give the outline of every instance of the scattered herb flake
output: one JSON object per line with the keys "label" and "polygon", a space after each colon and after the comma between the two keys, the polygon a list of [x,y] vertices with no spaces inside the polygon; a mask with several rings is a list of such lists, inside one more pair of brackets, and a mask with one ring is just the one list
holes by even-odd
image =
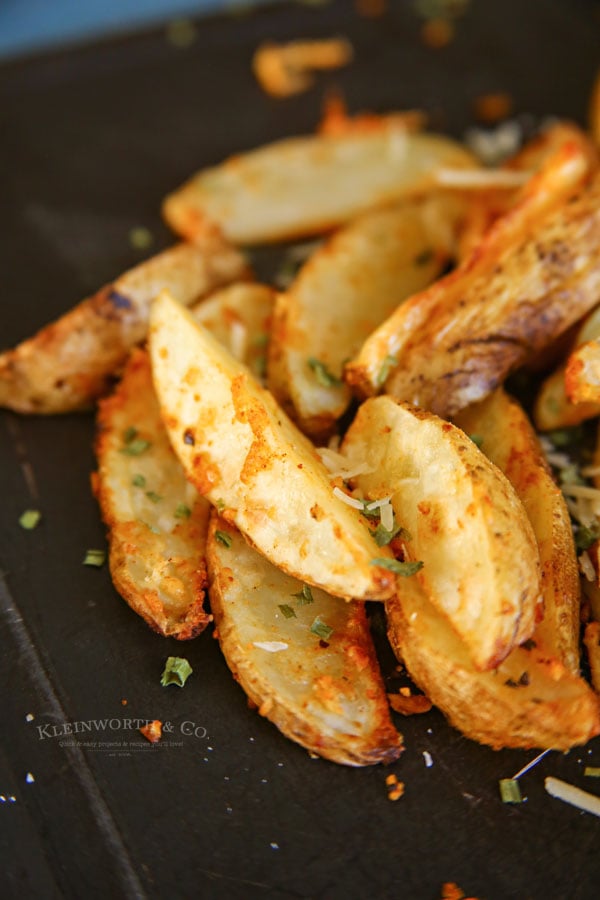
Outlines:
{"label": "scattered herb flake", "polygon": [[590,777],[594,777],[599,778],[600,776],[600,767],[590,766],[586,766],[584,770],[584,776]]}
{"label": "scattered herb flake", "polygon": [[297,599],[299,606],[312,604],[314,600],[310,586],[306,584],[304,584],[300,592],[291,595]]}
{"label": "scattered herb flake", "polygon": [[129,242],[134,249],[142,251],[148,249],[153,244],[154,240],[152,233],[147,227],[141,226],[136,226],[131,229],[129,233]]}
{"label": "scattered herb flake", "polygon": [[386,529],[380,521],[376,529],[371,531],[376,543],[379,547],[388,545],[391,541],[403,531],[402,527],[396,524],[391,531]]}
{"label": "scattered herb flake", "polygon": [[514,804],[519,804],[523,802],[520,787],[516,779],[506,778],[499,781],[500,796],[503,803]]}
{"label": "scattered herb flake", "polygon": [[215,530],[215,536],[216,540],[224,546],[229,549],[232,545],[232,538],[228,533],[221,530]]}
{"label": "scattered herb flake", "polygon": [[575,536],[575,542],[577,550],[582,552],[590,548],[594,542],[600,538],[600,522],[596,521],[589,526],[580,525]]}
{"label": "scattered herb flake", "polygon": [[22,528],[26,530],[32,530],[37,526],[41,519],[41,512],[38,510],[28,509],[23,512],[19,518],[19,523]]}
{"label": "scattered herb flake", "polygon": [[318,383],[325,387],[334,387],[342,385],[342,380],[329,371],[326,365],[321,361],[311,356],[308,360],[308,365],[314,373]]}
{"label": "scattered herb flake", "polygon": [[137,437],[138,431],[134,426],[129,426],[123,434],[123,440],[125,444],[129,444]]}
{"label": "scattered herb flake", "polygon": [[434,258],[434,253],[431,248],[427,248],[420,252],[414,259],[414,264],[418,266],[424,266],[431,262]]}
{"label": "scattered herb flake", "polygon": [[583,432],[581,426],[576,426],[569,428],[557,429],[546,433],[546,435],[556,448],[563,448],[580,443],[583,437]]}
{"label": "scattered herb flake", "polygon": [[484,442],[484,439],[482,435],[476,433],[469,435],[470,439],[480,450]]}
{"label": "scattered herb flake", "polygon": [[179,657],[168,657],[160,682],[162,686],[167,686],[174,683],[180,687],[184,686],[188,677],[192,674],[193,670],[187,659]]}
{"label": "scattered herb flake", "polygon": [[290,606],[286,604],[282,604],[278,607],[285,618],[289,618],[296,617],[296,613],[294,609]]}
{"label": "scattered herb flake", "polygon": [[145,451],[152,446],[150,441],[140,438],[135,438],[125,443],[125,446],[121,448],[120,452],[126,455],[133,456],[138,456],[145,452]]}
{"label": "scattered herb flake", "polygon": [[132,478],[132,484],[133,486],[142,488],[146,486],[146,478],[142,474],[138,473]]}
{"label": "scattered herb flake", "polygon": [[267,371],[267,359],[265,355],[260,355],[255,358],[253,363],[253,367],[256,374],[260,379],[265,378]]}
{"label": "scattered herb flake", "polygon": [[329,626],[318,616],[314,619],[310,631],[327,642],[333,634],[334,629]]}
{"label": "scattered herb flake", "polygon": [[387,380],[392,369],[398,365],[398,361],[396,357],[392,355],[389,355],[384,358],[381,368],[378,373],[375,382],[376,387],[382,387]]}
{"label": "scattered herb flake", "polygon": [[376,565],[389,570],[403,577],[410,577],[420,570],[423,566],[423,561],[401,561],[393,559],[381,558],[376,558],[371,560],[371,565]]}
{"label": "scattered herb flake", "polygon": [[162,496],[151,490],[150,491],[146,491],[146,495],[152,502],[156,503],[160,502],[163,498]]}
{"label": "scattered herb flake", "polygon": [[191,514],[191,509],[187,505],[183,503],[179,503],[176,508],[174,514],[175,518],[189,518]]}
{"label": "scattered herb flake", "polygon": [[225,501],[221,498],[218,498],[215,503],[216,509],[220,512],[222,512],[226,507]]}
{"label": "scattered herb flake", "polygon": [[83,565],[95,567],[100,567],[106,562],[106,554],[105,550],[99,549],[88,549],[83,560]]}

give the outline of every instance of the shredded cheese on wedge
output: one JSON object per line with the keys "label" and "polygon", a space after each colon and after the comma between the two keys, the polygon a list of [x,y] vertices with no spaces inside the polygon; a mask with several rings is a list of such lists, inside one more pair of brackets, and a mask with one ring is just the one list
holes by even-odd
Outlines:
{"label": "shredded cheese on wedge", "polygon": [[280,641],[254,641],[253,646],[259,649],[265,650],[267,652],[274,653],[282,651],[287,650],[289,645],[287,643]]}
{"label": "shredded cheese on wedge", "polygon": [[593,815],[600,816],[600,797],[587,792],[559,779],[550,776],[545,778],[545,789],[552,796]]}
{"label": "shredded cheese on wedge", "polygon": [[521,187],[529,180],[531,174],[527,172],[499,169],[456,169],[441,167],[434,171],[433,176],[438,186],[477,190],[481,189],[504,188],[509,189]]}
{"label": "shredded cheese on wedge", "polygon": [[333,489],[333,493],[337,498],[341,500],[349,506],[361,511],[364,509],[364,505],[363,501],[354,498],[350,496],[336,486]]}

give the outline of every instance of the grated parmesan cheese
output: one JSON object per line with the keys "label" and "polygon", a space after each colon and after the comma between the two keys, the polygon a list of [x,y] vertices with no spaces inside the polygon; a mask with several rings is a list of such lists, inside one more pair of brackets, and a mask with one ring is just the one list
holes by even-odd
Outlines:
{"label": "grated parmesan cheese", "polygon": [[339,499],[343,502],[352,507],[358,510],[362,511],[364,507],[363,502],[352,497],[347,494],[336,486],[333,489],[333,494]]}
{"label": "grated parmesan cheese", "polygon": [[578,558],[580,571],[585,576],[588,581],[592,582],[596,581],[596,574],[590,557],[588,552],[584,551]]}
{"label": "grated parmesan cheese", "polygon": [[433,176],[436,183],[440,186],[474,190],[498,188],[511,189],[521,187],[530,179],[530,173],[521,171],[498,169],[455,169],[440,167],[434,171]]}
{"label": "grated parmesan cheese", "polygon": [[230,342],[231,352],[234,357],[242,363],[246,359],[248,339],[248,331],[245,325],[237,319],[230,322]]}
{"label": "grated parmesan cheese", "polygon": [[550,776],[545,778],[544,786],[547,792],[553,797],[563,801],[593,815],[600,816],[600,797],[587,792],[559,779]]}
{"label": "grated parmesan cheese", "polygon": [[252,645],[260,649],[264,650],[267,652],[276,653],[288,649],[288,644],[284,642],[278,641],[254,641]]}

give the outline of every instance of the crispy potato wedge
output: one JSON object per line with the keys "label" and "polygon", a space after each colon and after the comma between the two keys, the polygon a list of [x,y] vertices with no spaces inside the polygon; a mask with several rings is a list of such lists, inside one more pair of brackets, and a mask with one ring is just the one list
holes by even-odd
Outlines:
{"label": "crispy potato wedge", "polygon": [[179,244],[135,267],[15,348],[0,355],[0,404],[18,412],[43,414],[62,413],[88,407],[110,387],[112,378],[121,369],[131,348],[145,337],[150,304],[161,288],[168,288],[178,300],[188,305],[217,287],[248,276],[246,260],[214,231],[199,237],[197,244]]}
{"label": "crispy potato wedge", "polygon": [[150,360],[143,350],[133,350],[122,379],[114,394],[100,402],[96,446],[98,469],[93,483],[104,521],[109,529],[109,563],[114,585],[127,602],[152,628],[165,636],[181,639],[193,638],[203,630],[210,618],[203,606],[206,583],[205,548],[210,506],[186,479],[182,468],[169,443],[152,383]]}
{"label": "crispy potato wedge", "polygon": [[300,580],[348,599],[385,599],[394,591],[393,573],[371,562],[381,555],[359,512],[335,496],[325,468],[313,446],[286,417],[269,392],[261,388],[246,368],[239,363],[166,292],[152,306],[150,344],[155,384],[170,440],[193,484],[273,563]]}
{"label": "crispy potato wedge", "polygon": [[497,749],[505,747],[528,749],[534,747],[564,750],[583,744],[600,732],[600,701],[587,683],[564,668],[561,663],[531,644],[515,648],[496,669],[486,672],[477,671],[465,645],[458,637],[446,618],[433,607],[416,579],[405,579],[399,586],[399,595],[386,603],[389,639],[398,657],[403,661],[411,677],[456,728],[468,737]]}
{"label": "crispy potato wedge", "polygon": [[[566,361],[561,364],[544,380],[537,395],[533,412],[534,421],[538,430],[544,431],[577,425],[586,420],[600,415],[600,395],[599,402],[585,402],[573,403],[568,396],[565,382],[567,365]],[[573,343],[574,349],[600,337],[600,307],[596,307],[585,319],[577,331]]]}
{"label": "crispy potato wedge", "polygon": [[456,227],[465,206],[447,194],[419,203],[411,203],[366,214],[338,232],[310,258],[288,290],[278,297],[272,337],[269,349],[268,384],[275,396],[306,433],[321,438],[331,432],[351,401],[350,389],[342,380],[344,362],[354,356],[370,333],[405,299],[430,283],[439,275],[451,252]]}
{"label": "crispy potato wedge", "polygon": [[540,563],[535,538],[526,513],[507,479],[462,431],[430,413],[397,402],[387,395],[364,402],[344,439],[342,451],[352,464],[365,463],[369,471],[352,480],[369,501],[390,496],[396,521],[411,536],[403,541],[405,559],[423,562],[421,570],[411,576],[436,609],[446,617],[465,644],[476,668],[483,670],[495,667],[514,647],[532,634],[540,596]]}
{"label": "crispy potato wedge", "polygon": [[567,670],[579,675],[580,581],[570,518],[562,492],[554,480],[536,435],[523,409],[500,388],[479,404],[470,407],[458,415],[454,422],[466,433],[480,436],[482,452],[504,473],[514,488],[531,522],[538,546],[542,571],[542,591],[544,602],[544,617],[536,626],[536,641],[543,651],[560,660]]}
{"label": "crispy potato wedge", "polygon": [[291,239],[328,230],[371,208],[421,194],[433,188],[433,171],[440,166],[455,168],[475,167],[474,158],[458,143],[440,135],[410,132],[398,118],[392,115],[380,118],[379,127],[350,133],[289,138],[228,159],[221,165],[203,170],[164,200],[163,217],[176,233],[191,239],[213,221],[235,243],[248,244]]}
{"label": "crispy potato wedge", "polygon": [[205,299],[191,309],[194,318],[206,328],[241,362],[247,365],[258,378],[265,374],[267,350],[275,301],[275,291],[266,285],[248,282],[227,286]]}
{"label": "crispy potato wedge", "polygon": [[385,361],[394,358],[397,363],[385,381],[386,392],[447,417],[492,392],[513,369],[525,362],[553,341],[596,304],[600,291],[600,266],[597,249],[600,238],[600,175],[569,202],[565,202],[588,171],[588,162],[579,147],[561,149],[526,186],[521,202],[494,223],[477,250],[459,268],[423,292],[409,299],[366,341],[356,359],[345,368],[348,382],[364,396],[379,390]]}
{"label": "crispy potato wedge", "polygon": [[572,404],[600,404],[600,336],[583,344],[571,353],[566,363],[565,376],[565,388],[567,396]]}
{"label": "crispy potato wedge", "polygon": [[[273,722],[286,736],[323,757],[342,764],[360,766],[396,760],[403,748],[401,737],[391,723],[386,696],[365,613],[364,604],[344,601],[316,589],[310,593],[302,583],[277,569],[245,542],[238,529],[213,514],[207,548],[211,603],[220,645],[231,671],[259,712]],[[327,640],[319,637],[319,621]]]}
{"label": "crispy potato wedge", "polygon": [[584,633],[584,644],[586,648],[590,670],[591,681],[595,691],[600,694],[600,622],[596,621],[591,621],[586,625]]}

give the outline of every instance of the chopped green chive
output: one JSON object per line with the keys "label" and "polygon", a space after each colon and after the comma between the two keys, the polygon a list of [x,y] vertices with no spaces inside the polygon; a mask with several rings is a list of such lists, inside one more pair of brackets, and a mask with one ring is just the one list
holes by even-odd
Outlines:
{"label": "chopped green chive", "polygon": [[415,265],[420,266],[425,266],[433,260],[434,256],[433,250],[430,248],[426,248],[415,257],[414,260]]}
{"label": "chopped green chive", "polygon": [[589,526],[579,526],[575,539],[576,549],[581,552],[590,548],[600,537],[600,522],[596,521]]}
{"label": "chopped green chive", "polygon": [[392,369],[398,365],[398,361],[396,357],[392,355],[389,355],[384,358],[381,368],[378,373],[375,382],[376,387],[382,387],[387,380]]}
{"label": "chopped green chive", "polygon": [[581,426],[575,426],[570,428],[557,429],[547,433],[547,436],[556,448],[563,448],[582,441],[583,433]]}
{"label": "chopped green chive", "polygon": [[482,435],[478,434],[471,434],[469,436],[472,442],[476,444],[477,447],[481,449],[482,445],[483,445],[484,439]]}
{"label": "chopped green chive", "polygon": [[256,357],[253,364],[254,370],[256,374],[259,378],[265,378],[267,371],[267,359],[265,355],[261,355]]}
{"label": "chopped green chive", "polygon": [[132,479],[132,484],[133,486],[142,488],[146,486],[146,479],[143,475],[138,473]]}
{"label": "chopped green chive", "polygon": [[129,233],[129,240],[132,247],[138,250],[144,250],[149,248],[153,243],[154,239],[152,234],[149,229],[143,226],[138,226],[131,229]]}
{"label": "chopped green chive", "polygon": [[596,777],[596,778],[600,777],[600,767],[590,766],[586,766],[584,770],[584,776],[591,777]]}
{"label": "chopped green chive", "polygon": [[376,565],[389,570],[403,577],[410,577],[420,570],[423,566],[423,561],[401,561],[393,559],[381,558],[376,558],[371,560],[371,565]]}
{"label": "chopped green chive", "polygon": [[106,562],[106,551],[99,549],[88,549],[83,560],[83,565],[95,567],[100,567]]}
{"label": "chopped green chive", "polygon": [[507,778],[499,780],[499,787],[501,799],[503,803],[514,804],[519,804],[523,802],[520,788],[517,779]]}
{"label": "chopped green chive", "polygon": [[215,502],[216,509],[220,512],[221,512],[226,508],[226,504],[222,498],[218,498]]}
{"label": "chopped green chive", "polygon": [[175,518],[189,518],[191,514],[191,509],[187,505],[183,503],[179,503],[176,508],[174,514]]}
{"label": "chopped green chive", "polygon": [[219,530],[215,530],[215,536],[216,540],[224,546],[229,549],[232,545],[232,539],[230,535],[226,532]]}
{"label": "chopped green chive", "polygon": [[193,670],[187,659],[178,657],[168,657],[160,682],[163,687],[174,683],[180,687],[184,686],[188,677],[192,674]]}
{"label": "chopped green chive", "polygon": [[314,600],[311,589],[309,585],[304,584],[301,591],[291,595],[297,599],[299,606],[312,604]]}
{"label": "chopped green chive", "polygon": [[325,641],[329,640],[333,633],[334,629],[329,626],[318,616],[314,619],[310,631],[315,634]]}
{"label": "chopped green chive", "polygon": [[152,502],[156,503],[160,502],[163,498],[160,495],[153,491],[148,491],[147,490],[146,495]]}
{"label": "chopped green chive", "polygon": [[285,618],[289,618],[296,617],[296,613],[294,609],[290,606],[286,604],[282,604],[278,607]]}
{"label": "chopped green chive", "polygon": [[400,525],[395,525],[391,531],[386,529],[380,522],[374,531],[371,532],[378,546],[386,546],[397,536],[401,534],[404,530]]}
{"label": "chopped green chive", "polygon": [[23,512],[19,518],[19,525],[26,530],[32,530],[37,526],[41,519],[41,511],[29,509]]}
{"label": "chopped green chive", "polygon": [[308,365],[315,375],[317,382],[324,387],[333,387],[342,385],[342,380],[331,372],[323,362],[311,356],[308,360]]}
{"label": "chopped green chive", "polygon": [[126,455],[133,456],[138,456],[145,452],[151,445],[151,442],[140,438],[135,438],[125,444],[125,446],[121,448],[120,452]]}
{"label": "chopped green chive", "polygon": [[134,426],[129,426],[123,434],[123,440],[125,444],[128,444],[136,438],[138,431]]}

